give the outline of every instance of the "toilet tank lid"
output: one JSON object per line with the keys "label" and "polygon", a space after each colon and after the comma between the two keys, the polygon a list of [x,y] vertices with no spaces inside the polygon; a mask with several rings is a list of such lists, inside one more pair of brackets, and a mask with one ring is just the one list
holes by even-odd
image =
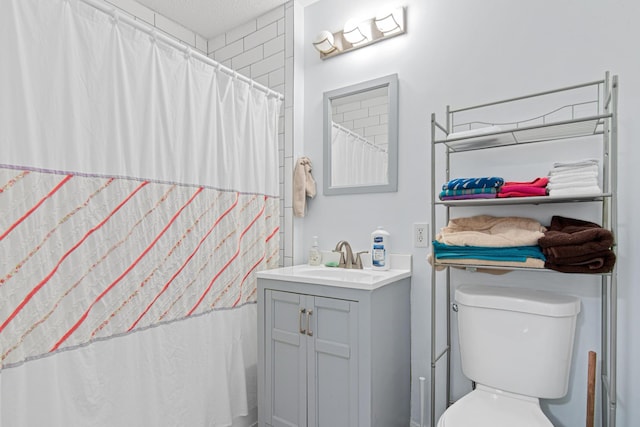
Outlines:
{"label": "toilet tank lid", "polygon": [[512,311],[555,317],[576,316],[580,311],[580,300],[573,296],[559,294],[538,290],[497,286],[485,285],[460,285],[455,292],[455,299],[458,304],[469,306]]}

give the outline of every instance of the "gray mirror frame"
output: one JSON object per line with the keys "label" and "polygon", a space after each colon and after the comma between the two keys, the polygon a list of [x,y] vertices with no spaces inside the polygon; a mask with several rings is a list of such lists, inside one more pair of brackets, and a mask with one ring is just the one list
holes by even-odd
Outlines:
{"label": "gray mirror frame", "polygon": [[[368,193],[397,192],[398,184],[398,78],[396,73],[386,76],[330,91],[323,93],[323,126],[324,159],[323,195],[355,194]],[[388,145],[388,175],[388,184],[331,187],[332,166],[331,161],[331,103],[333,99],[355,94],[387,86],[389,98]]]}

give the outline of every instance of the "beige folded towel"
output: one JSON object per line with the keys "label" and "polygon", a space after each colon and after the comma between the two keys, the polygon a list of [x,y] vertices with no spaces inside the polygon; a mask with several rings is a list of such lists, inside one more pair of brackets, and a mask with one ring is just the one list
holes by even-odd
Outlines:
{"label": "beige folded towel", "polygon": [[316,183],[311,173],[312,169],[312,162],[306,157],[300,157],[296,162],[293,177],[293,212],[295,217],[304,217],[306,210],[306,197],[314,198],[316,194]]}
{"label": "beige folded towel", "polygon": [[487,215],[478,215],[470,217],[455,218],[450,220],[448,226],[442,228],[441,233],[436,236],[436,240],[447,245],[466,246],[502,247],[529,246],[537,245],[538,239],[544,236],[546,229],[537,221],[533,219],[520,217],[495,217]]}

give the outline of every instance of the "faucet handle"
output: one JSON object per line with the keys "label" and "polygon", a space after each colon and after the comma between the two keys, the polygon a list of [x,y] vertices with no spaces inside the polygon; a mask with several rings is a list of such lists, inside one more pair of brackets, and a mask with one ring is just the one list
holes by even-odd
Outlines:
{"label": "faucet handle", "polygon": [[341,254],[340,255],[339,264],[339,268],[345,268],[346,264],[344,253],[343,251],[339,250],[333,250],[333,252]]}
{"label": "faucet handle", "polygon": [[363,267],[362,263],[361,254],[370,253],[367,251],[361,251],[356,253],[356,258],[354,268],[358,269],[362,269]]}

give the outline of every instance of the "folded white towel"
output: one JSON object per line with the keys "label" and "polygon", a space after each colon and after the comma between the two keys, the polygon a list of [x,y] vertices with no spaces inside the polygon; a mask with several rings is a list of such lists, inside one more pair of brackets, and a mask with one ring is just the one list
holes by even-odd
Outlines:
{"label": "folded white towel", "polygon": [[567,167],[576,167],[583,166],[598,165],[599,162],[598,159],[585,159],[581,160],[564,162],[555,162],[553,165],[554,168]]}
{"label": "folded white towel", "polygon": [[454,139],[466,137],[480,136],[481,135],[500,132],[503,129],[498,126],[487,126],[484,127],[473,129],[466,131],[454,132],[448,135],[446,139]]}
{"label": "folded white towel", "polygon": [[565,167],[561,167],[555,168],[550,170],[549,174],[550,176],[554,175],[558,175],[574,173],[595,172],[599,171],[598,165],[589,165],[587,166]]}
{"label": "folded white towel", "polygon": [[572,173],[553,175],[549,176],[548,181],[550,183],[573,182],[594,179],[597,181],[598,176],[598,172],[581,172],[579,173]]}
{"label": "folded white towel", "polygon": [[599,186],[591,186],[589,187],[582,187],[559,189],[555,189],[549,190],[549,197],[560,197],[571,196],[592,195],[596,195],[603,194]]}
{"label": "folded white towel", "polygon": [[547,190],[562,189],[581,188],[598,186],[597,180],[586,180],[582,181],[578,181],[558,183],[547,183]]}

